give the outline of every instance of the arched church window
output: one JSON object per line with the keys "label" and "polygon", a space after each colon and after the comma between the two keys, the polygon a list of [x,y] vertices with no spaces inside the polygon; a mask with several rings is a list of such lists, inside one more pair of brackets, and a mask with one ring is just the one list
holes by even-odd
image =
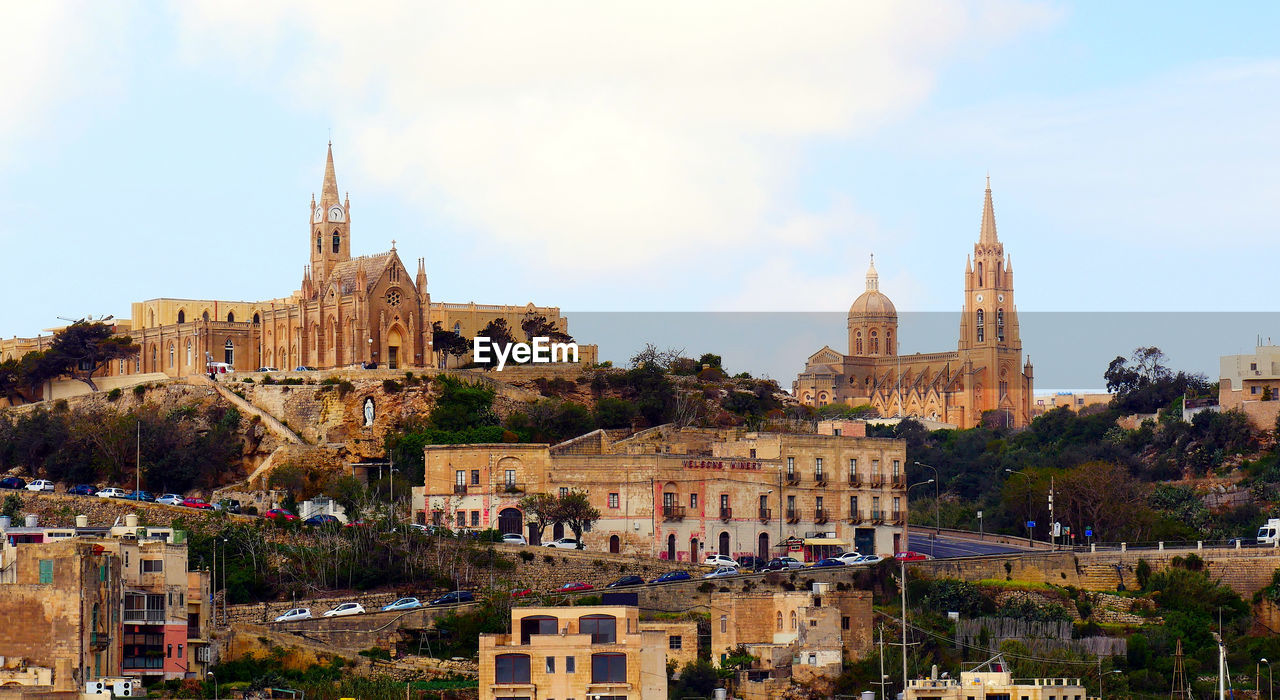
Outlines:
{"label": "arched church window", "polygon": [[890,354],[890,355],[894,353],[892,331],[886,331],[885,340],[885,348],[886,354]]}
{"label": "arched church window", "polygon": [[210,320],[210,316],[209,312],[206,310],[202,313],[202,317],[203,321],[207,322]]}
{"label": "arched church window", "polygon": [[260,322],[260,316],[257,312],[253,315],[252,322],[254,324],[259,324]]}
{"label": "arched church window", "polygon": [[316,236],[316,248],[317,252],[322,252],[323,248],[321,232],[317,231]]}
{"label": "arched church window", "polygon": [[1005,339],[1004,328],[1004,317],[1003,310],[999,309],[997,312],[997,341],[1002,343]]}
{"label": "arched church window", "polygon": [[976,336],[977,342],[983,342],[985,333],[984,324],[984,311],[980,308],[976,313]]}
{"label": "arched church window", "polygon": [[193,362],[193,352],[192,343],[190,339],[186,340],[185,353],[185,362],[186,366],[190,367]]}
{"label": "arched church window", "polygon": [[879,340],[876,331],[870,331],[870,353],[874,355],[879,353]]}
{"label": "arched church window", "polygon": [[982,263],[978,262],[976,267],[977,283],[977,287],[982,287],[983,283],[983,272]]}
{"label": "arched church window", "polygon": [[224,348],[224,362],[228,365],[234,365],[234,346],[232,340],[228,339],[225,343]]}
{"label": "arched church window", "polygon": [[863,350],[863,340],[861,336],[861,332],[860,331],[855,334],[855,354],[862,354]]}
{"label": "arched church window", "polygon": [[462,329],[460,322],[455,322],[454,329],[453,327],[453,332],[460,335],[461,333],[461,327]]}
{"label": "arched church window", "polygon": [[340,247],[340,237],[339,232],[335,230],[332,237],[332,253],[339,253]]}
{"label": "arched church window", "polygon": [[175,348],[173,342],[171,341],[168,346],[168,365],[170,369],[174,368],[175,364]]}
{"label": "arched church window", "polygon": [[227,322],[230,323],[234,323],[235,321],[235,317],[233,312],[228,312],[227,317]]}
{"label": "arched church window", "polygon": [[185,310],[179,310],[177,317],[177,324],[181,324],[185,323]]}

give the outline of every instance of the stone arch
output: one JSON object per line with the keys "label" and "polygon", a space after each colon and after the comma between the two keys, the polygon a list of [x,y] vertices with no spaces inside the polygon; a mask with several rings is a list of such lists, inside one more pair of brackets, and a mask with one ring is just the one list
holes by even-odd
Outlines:
{"label": "stone arch", "polygon": [[518,534],[522,531],[523,515],[519,509],[512,507],[502,509],[499,513],[498,522],[498,530],[503,534]]}
{"label": "stone arch", "polygon": [[724,556],[730,556],[730,536],[727,531],[723,531],[719,536],[718,543],[718,553]]}
{"label": "stone arch", "polygon": [[667,537],[667,546],[665,554],[668,560],[674,560],[677,558],[676,547],[676,535],[673,533]]}
{"label": "stone arch", "polygon": [[405,341],[407,334],[402,326],[398,323],[394,323],[388,331],[386,343],[387,347],[386,361],[388,369],[398,369],[404,357],[405,349]]}
{"label": "stone arch", "polygon": [[256,325],[261,323],[260,314],[259,312],[255,310],[252,317],[252,323]]}
{"label": "stone arch", "polygon": [[186,322],[186,318],[185,309],[179,309],[177,316],[177,323],[182,324]]}
{"label": "stone arch", "polygon": [[759,534],[757,542],[757,557],[764,560],[769,560],[769,535],[766,531]]}
{"label": "stone arch", "polygon": [[620,553],[620,537],[616,534],[610,536],[609,541],[609,552],[616,554]]}
{"label": "stone arch", "polygon": [[229,311],[225,320],[229,323],[235,323],[235,315],[233,311]]}
{"label": "stone arch", "polygon": [[206,308],[202,313],[202,320],[207,322],[211,319],[210,311]]}

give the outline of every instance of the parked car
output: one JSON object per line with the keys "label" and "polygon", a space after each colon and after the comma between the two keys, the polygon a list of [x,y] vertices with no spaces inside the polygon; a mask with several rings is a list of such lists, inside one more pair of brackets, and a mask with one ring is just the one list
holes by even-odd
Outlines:
{"label": "parked car", "polygon": [[767,560],[753,555],[744,555],[737,560],[738,567],[742,570],[749,571],[759,571],[767,562]]}
{"label": "parked car", "polygon": [[642,585],[646,582],[642,577],[634,575],[627,575],[629,576],[624,576],[607,585],[606,588],[619,588],[637,585]]}
{"label": "parked car", "polygon": [[683,571],[672,571],[661,575],[650,582],[651,583],[665,583],[677,581],[690,580],[691,578],[690,573]]}
{"label": "parked car", "polygon": [[834,558],[840,559],[845,565],[853,565],[860,564],[863,557],[864,556],[856,552],[847,552]]}
{"label": "parked car", "polygon": [[37,492],[53,492],[55,489],[54,482],[47,480],[36,480],[26,485],[26,490]]}
{"label": "parked car", "polygon": [[212,504],[215,510],[223,511],[234,514],[241,514],[241,504],[239,500],[235,499],[222,499]]}
{"label": "parked car", "polygon": [[156,503],[176,506],[181,505],[184,499],[180,494],[168,493],[156,498]]}
{"label": "parked car", "polygon": [[884,560],[883,556],[876,554],[861,555],[863,556],[857,562],[858,565],[872,565],[877,564]]}
{"label": "parked car", "polygon": [[391,611],[410,610],[422,607],[422,604],[418,598],[414,597],[405,597],[397,600],[381,608],[382,611]]}
{"label": "parked car", "polygon": [[353,521],[349,521],[343,526],[349,528],[356,527],[363,527],[368,526],[366,522],[362,520],[357,520]]}
{"label": "parked car", "polygon": [[929,559],[928,555],[912,551],[902,551],[895,554],[895,559],[901,562],[913,562],[924,561]]}
{"label": "parked car", "polygon": [[362,605],[358,603],[351,602],[349,603],[343,603],[328,611],[322,615],[327,618],[355,615],[366,613]]}
{"label": "parked car", "polygon": [[515,589],[511,591],[511,598],[522,598],[533,594],[532,590],[528,588],[522,588],[520,589]]}
{"label": "parked car", "polygon": [[207,363],[205,373],[208,374],[222,374],[234,372],[234,368],[230,364],[217,362]]}
{"label": "parked car", "polygon": [[137,491],[130,491],[122,498],[129,500],[148,502],[154,502],[155,498],[154,495],[147,491],[143,490]]}
{"label": "parked car", "polygon": [[123,498],[129,493],[122,489],[113,487],[109,487],[95,493],[98,498]]}
{"label": "parked car", "polygon": [[294,521],[298,520],[298,516],[285,509],[276,508],[265,511],[262,515],[263,518],[278,521]]}
{"label": "parked car", "polygon": [[844,566],[845,562],[837,558],[824,558],[814,563],[810,568],[816,568],[835,567]]}
{"label": "parked car", "polygon": [[570,582],[564,584],[557,589],[558,592],[567,592],[591,590],[595,588],[593,585],[583,582]]}
{"label": "parked car", "polygon": [[473,592],[468,591],[454,591],[445,594],[433,600],[428,605],[435,606],[473,602],[475,600]]}
{"label": "parked car", "polygon": [[579,545],[578,540],[570,537],[563,537],[543,545],[546,547],[564,549],[578,549]]}
{"label": "parked car", "polygon": [[[316,514],[304,520],[304,524],[310,526],[337,525],[341,522],[336,516],[329,514]],[[263,517],[267,517],[265,514]]]}
{"label": "parked car", "polygon": [[96,486],[88,484],[80,484],[66,488],[66,493],[69,495],[92,496],[96,494],[99,489]]}
{"label": "parked car", "polygon": [[296,366],[293,371],[297,372],[312,371],[316,371],[316,368],[312,366]]}
{"label": "parked car", "polygon": [[451,536],[452,532],[446,527],[442,525],[410,523],[410,528],[423,534],[435,536]]}
{"label": "parked car", "polygon": [[26,484],[25,480],[19,477],[7,477],[0,480],[0,488],[16,490],[20,490],[25,488]]}
{"label": "parked car", "polygon": [[507,544],[526,546],[528,543],[524,535],[516,533],[509,533],[502,536],[502,543]]}
{"label": "parked car", "polygon": [[185,507],[204,510],[212,510],[213,506],[207,502],[203,498],[195,497],[191,497],[187,498],[184,498],[181,505]]}
{"label": "parked car", "polygon": [[307,608],[294,608],[275,618],[273,622],[287,622],[310,619],[312,618],[311,611]]}
{"label": "parked car", "polygon": [[259,367],[257,371],[260,372],[274,372],[279,371],[277,368],[271,367]]}
{"label": "parked car", "polygon": [[703,578],[708,579],[728,577],[736,575],[740,572],[736,568],[727,566],[722,566],[704,575]]}
{"label": "parked car", "polygon": [[784,556],[772,559],[761,569],[765,571],[773,571],[803,568],[803,563],[792,557]]}
{"label": "parked car", "polygon": [[706,557],[703,564],[707,566],[720,567],[731,567],[737,569],[738,563],[730,557],[720,554],[711,554]]}

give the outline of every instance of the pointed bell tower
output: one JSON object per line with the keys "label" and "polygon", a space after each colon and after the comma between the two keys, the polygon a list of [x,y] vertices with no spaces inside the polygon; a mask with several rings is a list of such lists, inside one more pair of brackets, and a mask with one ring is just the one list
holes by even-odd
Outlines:
{"label": "pointed bell tower", "polygon": [[313,194],[309,240],[312,280],[318,285],[325,285],[333,268],[339,262],[350,260],[350,230],[349,202],[340,200],[337,186],[331,141],[328,149],[320,202],[316,202]]}
{"label": "pointed bell tower", "polygon": [[966,261],[965,280],[965,297],[959,346],[960,350],[982,348],[1003,348],[1020,350],[1021,346],[1014,297],[1013,272],[997,233],[989,175],[984,199],[979,238],[974,247],[972,258]]}

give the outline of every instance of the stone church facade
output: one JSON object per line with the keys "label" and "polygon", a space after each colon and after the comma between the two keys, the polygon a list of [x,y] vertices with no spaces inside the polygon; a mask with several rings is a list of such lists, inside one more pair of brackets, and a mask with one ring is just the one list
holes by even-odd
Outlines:
{"label": "stone church facade", "polygon": [[989,181],[985,194],[979,239],[966,263],[964,278],[964,302],[956,351],[899,355],[898,315],[892,301],[879,290],[879,279],[873,260],[866,277],[866,291],[854,301],[847,316],[848,350],[844,354],[828,346],[811,355],[793,385],[793,393],[803,404],[818,407],[834,403],[873,406],[883,417],[902,416],[926,418],[967,428],[980,424],[985,412],[996,411],[995,420],[1017,428],[1030,423],[1033,391],[1033,368],[1029,360],[1023,363],[1019,324],[1015,303],[1012,265],[997,234]]}
{"label": "stone church facade", "polygon": [[[432,323],[473,338],[493,319],[504,318],[515,336],[520,337],[522,321],[528,312],[542,315],[568,333],[568,322],[558,308],[527,305],[496,305],[433,303],[428,289],[424,258],[417,258],[416,273],[410,274],[393,242],[390,251],[353,258],[350,197],[340,197],[330,143],[319,201],[313,195],[308,210],[307,246],[310,253],[299,290],[285,297],[259,302],[158,298],[132,304],[131,320],[116,320],[117,331],[129,334],[142,348],[136,359],[112,364],[107,375],[163,373],[174,377],[205,373],[209,362],[226,363],[239,372],[271,367],[287,371],[299,366],[327,369],[376,363],[379,368],[399,369],[437,366],[432,344]],[[29,349],[38,349],[47,338],[7,340],[0,348],[0,359],[19,358]],[[580,345],[580,362],[595,362],[595,346]],[[453,365],[467,360],[450,357]]]}

